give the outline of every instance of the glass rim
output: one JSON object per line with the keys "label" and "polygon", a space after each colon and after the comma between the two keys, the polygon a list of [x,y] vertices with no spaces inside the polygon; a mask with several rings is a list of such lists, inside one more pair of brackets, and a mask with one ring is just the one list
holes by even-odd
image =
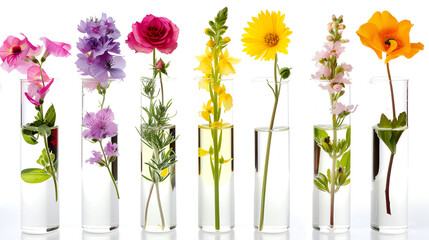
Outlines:
{"label": "glass rim", "polygon": [[253,78],[251,82],[254,83],[266,83],[268,81],[270,83],[286,84],[290,82],[290,79],[283,79],[277,80],[277,83],[274,78],[275,77],[256,77],[254,78]]}
{"label": "glass rim", "polygon": [[[389,76],[375,76],[370,79],[370,83],[385,82],[386,82],[390,81],[388,77]],[[408,78],[397,76],[392,76],[391,79],[392,82],[408,82],[409,80]]]}
{"label": "glass rim", "polygon": [[[26,79],[20,79],[21,82],[42,82],[42,80],[36,79],[38,80],[28,79],[24,78]],[[45,84],[47,82],[48,82],[53,79],[55,80],[59,80],[61,78],[50,78],[48,79],[44,79]]]}
{"label": "glass rim", "polygon": [[[162,80],[163,81],[171,82],[176,80],[178,78],[174,77],[163,77]],[[149,81],[154,79],[154,78],[150,78],[140,77],[140,81],[143,82],[149,82]],[[158,77],[157,79],[156,77],[155,80],[159,80],[161,78]]]}
{"label": "glass rim", "polygon": [[[81,78],[82,82],[99,82],[97,79],[93,78]],[[123,80],[110,78],[109,77],[108,82],[114,82],[118,81],[118,82]]]}
{"label": "glass rim", "polygon": [[[205,79],[206,80],[211,80],[214,78],[200,77],[194,77],[195,82],[196,81],[203,80]],[[233,78],[223,78],[222,77],[221,82],[228,81],[226,82],[233,81]]]}

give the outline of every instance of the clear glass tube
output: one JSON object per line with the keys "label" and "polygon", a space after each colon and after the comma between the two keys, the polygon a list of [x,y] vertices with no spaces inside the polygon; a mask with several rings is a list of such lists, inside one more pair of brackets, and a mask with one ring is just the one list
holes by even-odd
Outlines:
{"label": "clear glass tube", "polygon": [[[149,146],[142,141],[141,146],[141,225],[144,230],[148,232],[160,232],[173,230],[176,226],[176,167],[174,163],[162,171],[155,170],[165,179],[160,180],[148,164],[152,164],[153,162],[160,163],[166,159],[161,157],[171,150],[175,155],[176,151],[176,141],[172,142],[170,145],[160,152],[154,149],[154,146]],[[175,109],[174,95],[175,83],[174,79],[162,78],[162,94],[160,93],[155,101],[161,101],[164,97],[164,105],[171,101],[172,104],[169,109],[168,114],[173,117],[176,113]],[[176,138],[176,125],[168,124],[160,129],[156,128],[141,128],[140,131],[144,131],[149,133],[158,135],[162,131],[165,137],[170,136]],[[142,96],[141,101],[142,107],[149,108],[151,102],[148,97]],[[160,80],[155,78],[156,88],[160,90]],[[141,113],[147,122],[148,117],[143,109]],[[149,80],[143,80],[143,84],[147,84]],[[176,158],[170,160],[174,162]]]}
{"label": "clear glass tube", "polygon": [[[372,95],[377,103],[374,107],[373,146],[373,163],[371,197],[371,227],[375,230],[384,233],[402,233],[407,230],[408,220],[408,116],[408,79],[393,78],[391,82],[386,78],[380,77],[376,77],[371,80],[371,88],[374,93]],[[385,125],[386,121],[392,120],[394,114],[399,123],[392,125]],[[392,97],[395,101],[392,105]],[[384,118],[383,123],[379,122]]]}
{"label": "clear glass tube", "polygon": [[[24,233],[35,234],[40,234],[49,232],[59,228],[59,209],[58,192],[59,188],[58,175],[58,166],[59,162],[58,147],[58,129],[57,125],[50,127],[50,131],[49,136],[40,136],[37,138],[38,133],[30,129],[35,121],[35,116],[41,111],[45,117],[48,110],[52,104],[52,100],[55,99],[55,81],[51,86],[45,96],[42,106],[38,108],[27,99],[25,93],[30,92],[31,88],[42,86],[41,82],[21,79],[21,124],[22,128],[21,145],[21,186],[21,228]],[[22,173],[30,171],[35,172],[44,176],[46,180],[40,181],[28,175],[30,179],[24,180]],[[52,166],[55,170],[53,176],[47,175]],[[46,149],[49,149],[50,159],[47,158]],[[45,159],[43,162],[40,158]]]}
{"label": "clear glass tube", "polygon": [[[102,233],[111,231],[115,229],[119,226],[119,202],[117,190],[118,178],[118,158],[114,161],[108,164],[109,168],[95,164],[88,163],[87,160],[94,157],[93,151],[103,152],[100,146],[106,147],[107,143],[118,144],[118,135],[104,138],[99,142],[94,143],[82,137],[82,222],[82,226],[85,231],[90,232]],[[115,104],[114,99],[117,94],[118,81],[114,80],[109,81],[109,86],[106,91],[105,98],[101,95],[99,90],[96,88],[98,83],[95,79],[82,79],[82,120],[87,113],[97,113],[102,108],[110,108],[114,114]],[[83,123],[82,130],[88,129]],[[115,184],[113,183],[114,178]]]}
{"label": "clear glass tube", "polygon": [[[254,225],[257,230],[264,232],[282,232],[287,231],[289,227],[290,209],[290,204],[289,145],[288,101],[288,81],[277,82],[269,78],[257,78],[252,81],[253,96],[255,96],[253,103],[254,109],[253,113],[255,144],[255,180],[254,203]],[[280,93],[277,99],[270,88]]]}
{"label": "clear glass tube", "polygon": [[[199,213],[199,227],[204,231],[214,232],[215,231],[230,231],[234,226],[234,177],[233,132],[232,115],[233,107],[228,111],[224,111],[224,107],[222,107],[221,116],[218,122],[221,126],[216,126],[210,125],[200,117],[202,123],[198,127],[198,147],[199,151],[198,166],[199,181],[198,182],[199,189],[198,193]],[[208,87],[207,89],[203,88],[200,90],[201,96],[201,105],[215,105],[215,103],[207,101],[212,98],[208,92],[212,90]],[[225,87],[225,94],[229,94],[231,98],[233,94],[232,81],[226,80],[222,80],[221,85]],[[199,79],[199,81],[213,81],[210,79]],[[214,114],[210,113],[211,122],[214,118]]]}
{"label": "clear glass tube", "polygon": [[[313,99],[317,99],[314,103],[314,114],[315,118],[314,131],[314,167],[313,171],[314,175],[313,194],[313,228],[322,232],[330,232],[339,233],[348,231],[350,227],[350,211],[351,153],[351,136],[350,115],[346,116],[341,122],[337,121],[341,118],[339,114],[332,114],[331,110],[333,108],[333,95],[319,87],[328,83],[322,80],[320,81],[314,81],[314,87],[309,90]],[[344,94],[337,100],[347,107],[350,101],[350,84],[343,88]],[[333,94],[340,94],[339,91]]]}

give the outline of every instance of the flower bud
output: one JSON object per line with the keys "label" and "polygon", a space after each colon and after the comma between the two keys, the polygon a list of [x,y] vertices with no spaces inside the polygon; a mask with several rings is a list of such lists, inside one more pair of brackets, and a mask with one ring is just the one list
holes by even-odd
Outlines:
{"label": "flower bud", "polygon": [[333,14],[332,16],[332,20],[335,21],[337,20],[336,15]]}
{"label": "flower bud", "polygon": [[343,24],[340,24],[339,27],[339,29],[343,30],[344,29],[347,27]]}
{"label": "flower bud", "polygon": [[327,40],[331,42],[335,40],[334,39],[331,35],[328,35],[327,38]]}
{"label": "flower bud", "polygon": [[211,39],[207,42],[207,46],[211,48],[213,48],[215,45],[214,41]]}
{"label": "flower bud", "polygon": [[287,79],[290,75],[290,69],[292,68],[285,67],[283,69],[282,67],[279,71],[279,73],[282,79]]}
{"label": "flower bud", "polygon": [[339,24],[335,22],[334,21],[333,26],[334,28],[338,28],[339,26]]}
{"label": "flower bud", "polygon": [[221,40],[228,42],[227,43],[231,41],[230,37],[226,37]]}
{"label": "flower bud", "polygon": [[161,60],[163,59],[159,59],[157,63],[156,64],[156,68],[159,70],[163,69],[165,66],[163,61]]}
{"label": "flower bud", "polygon": [[342,90],[343,86],[340,84],[334,84],[333,87],[332,87],[335,92],[338,92]]}

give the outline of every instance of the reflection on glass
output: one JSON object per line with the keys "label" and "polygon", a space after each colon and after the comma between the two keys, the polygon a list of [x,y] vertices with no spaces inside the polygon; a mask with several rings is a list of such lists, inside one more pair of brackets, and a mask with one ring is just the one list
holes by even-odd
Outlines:
{"label": "reflection on glass", "polygon": [[371,231],[371,240],[407,240],[408,238],[408,234],[407,232],[399,234],[388,234],[382,233],[375,231]]}
{"label": "reflection on glass", "polygon": [[200,230],[199,231],[199,240],[234,240],[234,230],[232,229],[231,231],[227,232],[207,232]]}
{"label": "reflection on glass", "polygon": [[91,233],[84,231],[82,231],[82,240],[119,240],[119,231],[117,230],[113,230],[112,232],[104,233]]}
{"label": "reflection on glass", "polygon": [[254,233],[254,240],[288,240],[290,239],[289,234],[289,232],[275,233],[264,233],[257,230],[255,230]]}
{"label": "reflection on glass", "polygon": [[321,232],[314,230],[313,231],[313,240],[350,240],[350,232],[339,233],[329,232]]}
{"label": "reflection on glass", "polygon": [[58,230],[45,234],[37,235],[31,234],[27,234],[22,232],[21,235],[21,240],[56,240],[60,239],[60,235]]}
{"label": "reflection on glass", "polygon": [[174,230],[166,232],[147,232],[143,230],[141,232],[141,240],[176,240],[177,238],[177,234],[175,228]]}

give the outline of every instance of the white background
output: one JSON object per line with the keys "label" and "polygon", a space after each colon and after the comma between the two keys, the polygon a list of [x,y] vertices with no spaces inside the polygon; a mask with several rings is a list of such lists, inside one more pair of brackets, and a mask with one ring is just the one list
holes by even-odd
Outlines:
{"label": "white background", "polygon": [[[261,10],[279,10],[286,14],[285,22],[293,32],[288,55],[280,55],[280,65],[293,67],[290,86],[291,168],[291,223],[290,234],[263,236],[259,239],[328,239],[311,230],[313,175],[312,105],[317,100],[307,93],[310,75],[317,70],[311,60],[315,52],[320,50],[326,38],[326,25],[332,14],[343,14],[347,28],[343,35],[351,41],[341,59],[353,65],[352,80],[352,102],[359,104],[358,111],[352,115],[352,226],[350,235],[339,236],[335,239],[428,239],[429,233],[427,227],[429,216],[429,195],[427,191],[427,174],[429,167],[427,152],[428,146],[427,110],[429,82],[427,78],[428,50],[422,51],[409,61],[402,57],[391,62],[392,75],[410,77],[409,100],[410,151],[409,204],[410,214],[408,235],[394,236],[379,236],[369,230],[371,167],[371,126],[375,123],[367,120],[372,105],[376,104],[369,93],[369,80],[372,76],[385,75],[385,66],[372,50],[362,46],[355,32],[376,11],[388,10],[400,20],[409,19],[415,24],[411,32],[411,41],[429,44],[429,17],[422,1],[375,1],[371,0],[349,1],[183,1],[90,1],[86,0],[64,1],[2,1],[0,19],[0,37],[2,41],[9,35],[17,36],[22,32],[35,44],[40,44],[39,38],[43,36],[72,44],[72,56],[66,59],[48,59],[46,69],[49,75],[61,79],[55,83],[60,97],[55,101],[60,132],[60,205],[61,239],[141,239],[233,239],[250,239],[254,238],[253,221],[253,206],[254,162],[252,134],[250,80],[258,76],[271,76],[272,62],[255,61],[242,52],[241,34],[247,22]],[[80,134],[81,130],[81,80],[74,64],[77,51],[75,44],[81,34],[75,29],[80,20],[90,16],[100,16],[103,11],[117,20],[116,24],[122,35],[120,39],[122,52],[127,61],[126,78],[121,85],[122,95],[115,96],[122,104],[123,108],[116,112],[121,136],[119,174],[119,187],[121,192],[120,211],[120,229],[111,236],[85,236],[81,230]],[[180,137],[177,146],[179,161],[177,165],[178,213],[178,229],[170,235],[143,235],[140,229],[140,186],[139,163],[140,143],[135,128],[139,123],[139,76],[150,74],[149,67],[151,55],[135,54],[124,43],[126,36],[131,30],[131,24],[142,19],[147,14],[169,17],[180,29],[179,46],[173,54],[161,57],[171,62],[170,75],[176,77],[179,84],[175,101],[179,110],[176,120]],[[224,6],[229,6],[228,35],[233,40],[229,45],[230,55],[242,59],[236,67],[234,98],[235,150],[236,225],[234,233],[219,236],[202,234],[197,230],[197,129],[198,117],[197,86],[193,78],[201,75],[192,70],[199,65],[194,56],[202,53],[207,39],[203,31],[214,16]],[[1,135],[0,142],[1,159],[0,188],[0,240],[20,239],[20,162],[19,158],[20,126],[20,74],[16,72],[9,74],[0,70]],[[57,239],[58,235],[49,236],[22,239]]]}

